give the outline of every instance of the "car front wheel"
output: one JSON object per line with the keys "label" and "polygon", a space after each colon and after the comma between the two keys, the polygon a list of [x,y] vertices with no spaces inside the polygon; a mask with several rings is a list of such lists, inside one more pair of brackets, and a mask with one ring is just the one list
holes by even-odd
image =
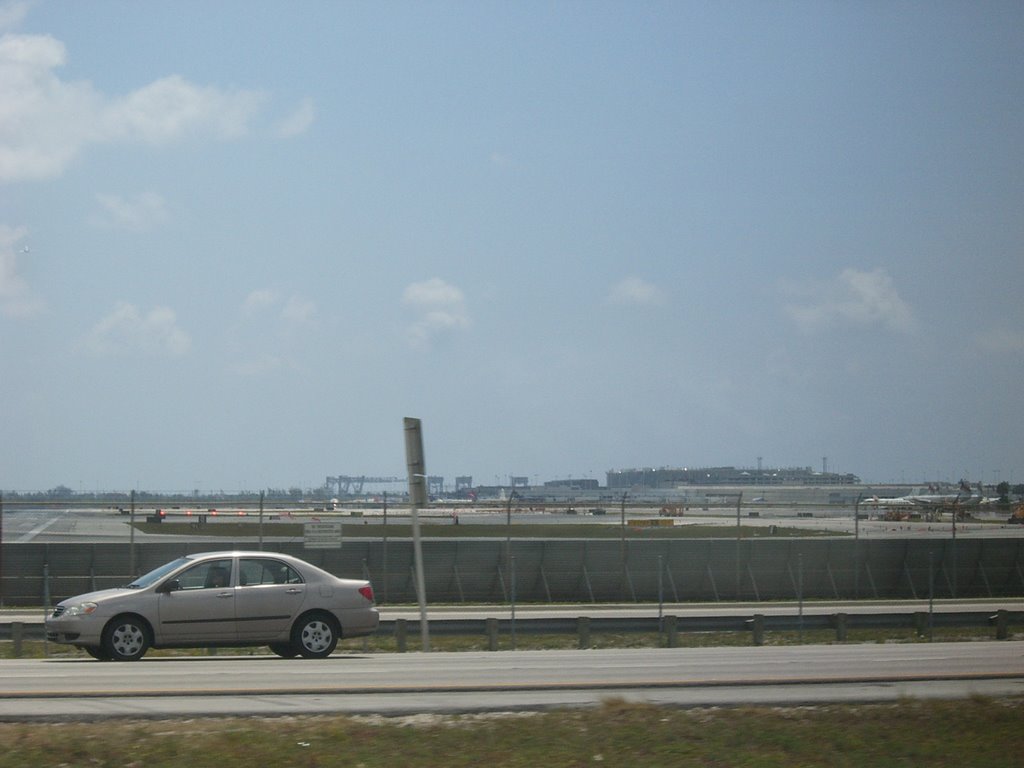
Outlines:
{"label": "car front wheel", "polygon": [[121,616],[114,619],[108,623],[103,633],[101,651],[111,659],[117,661],[134,661],[142,658],[148,649],[150,644],[148,628],[144,622],[137,617],[129,616]]}
{"label": "car front wheel", "polygon": [[314,613],[301,617],[294,627],[292,637],[292,644],[304,658],[325,658],[333,652],[339,640],[340,630],[335,620],[330,615],[322,613]]}

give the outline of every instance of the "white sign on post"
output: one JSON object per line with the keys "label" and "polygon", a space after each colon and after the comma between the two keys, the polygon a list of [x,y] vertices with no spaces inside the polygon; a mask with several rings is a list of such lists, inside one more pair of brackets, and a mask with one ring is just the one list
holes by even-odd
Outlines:
{"label": "white sign on post", "polygon": [[309,522],[304,524],[304,546],[308,549],[339,549],[342,545],[342,522]]}

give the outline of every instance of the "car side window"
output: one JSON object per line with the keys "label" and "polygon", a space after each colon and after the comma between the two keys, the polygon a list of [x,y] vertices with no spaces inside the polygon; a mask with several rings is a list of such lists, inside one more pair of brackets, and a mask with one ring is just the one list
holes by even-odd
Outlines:
{"label": "car side window", "polygon": [[240,561],[239,572],[240,586],[251,586],[273,584],[295,584],[302,583],[301,576],[290,566],[283,562],[267,558],[245,558]]}
{"label": "car side window", "polygon": [[231,587],[231,571],[232,561],[227,559],[201,563],[181,573],[177,578],[181,590],[210,589]]}

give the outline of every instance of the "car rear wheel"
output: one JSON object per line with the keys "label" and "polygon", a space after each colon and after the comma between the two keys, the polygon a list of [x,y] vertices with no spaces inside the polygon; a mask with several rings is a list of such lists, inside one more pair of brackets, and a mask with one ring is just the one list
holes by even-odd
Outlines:
{"label": "car rear wheel", "polygon": [[119,616],[109,622],[103,631],[101,650],[111,659],[117,661],[134,661],[142,658],[150,644],[148,627],[139,617],[129,616]]}
{"label": "car rear wheel", "polygon": [[335,619],[326,613],[312,613],[301,617],[294,626],[292,636],[292,644],[304,658],[324,658],[330,655],[336,647],[340,634],[340,630]]}
{"label": "car rear wheel", "polygon": [[294,658],[299,652],[293,644],[289,643],[277,643],[269,645],[270,650],[279,657],[286,658]]}

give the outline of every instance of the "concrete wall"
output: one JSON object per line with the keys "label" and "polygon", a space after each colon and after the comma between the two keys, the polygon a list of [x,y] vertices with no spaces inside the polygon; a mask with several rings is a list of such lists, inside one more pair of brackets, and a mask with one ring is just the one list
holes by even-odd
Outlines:
{"label": "concrete wall", "polygon": [[[660,590],[665,601],[766,600],[870,598],[928,598],[931,584],[936,598],[1024,596],[1024,539],[920,540],[781,539],[740,541],[716,539],[625,542],[598,540],[524,540],[511,543],[516,599],[524,602],[657,601]],[[6,605],[43,605],[89,590],[121,585],[130,580],[130,547],[122,544],[4,544],[2,604]],[[505,542],[489,540],[424,541],[426,597],[432,603],[479,603],[508,601],[512,582]],[[301,544],[275,544],[268,547],[296,555],[339,575],[372,579],[380,603],[415,603],[411,541],[355,541],[346,542],[341,550],[304,550]],[[141,573],[198,548],[194,544],[136,544],[137,571]],[[235,545],[226,541],[216,548],[230,549]]]}

